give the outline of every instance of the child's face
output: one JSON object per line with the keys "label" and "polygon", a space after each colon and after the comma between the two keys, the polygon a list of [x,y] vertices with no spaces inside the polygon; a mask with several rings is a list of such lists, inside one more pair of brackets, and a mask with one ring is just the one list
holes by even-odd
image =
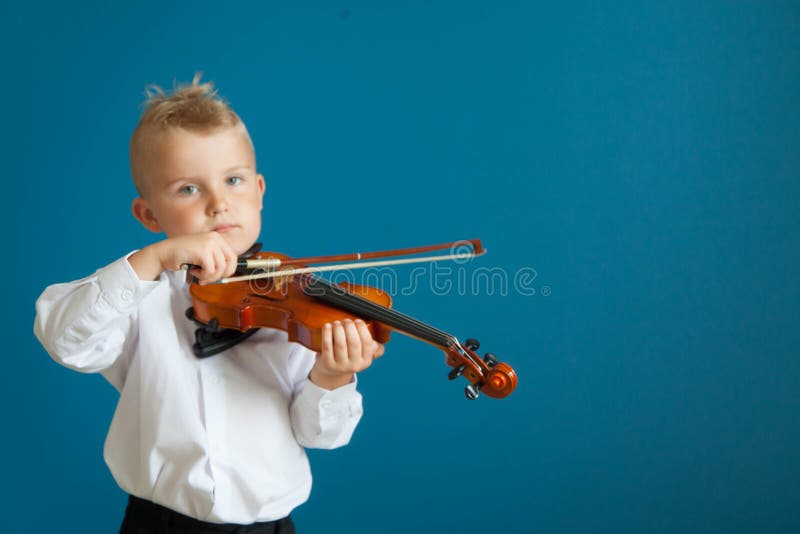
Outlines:
{"label": "child's face", "polygon": [[149,230],[165,233],[169,237],[213,231],[221,233],[238,253],[244,253],[259,237],[261,221],[260,214],[265,186],[263,176],[256,173],[253,149],[244,128],[232,127],[208,133],[196,133],[174,127],[158,134],[159,138],[148,155],[145,165],[147,172],[143,198],[137,198],[132,205],[134,214]]}

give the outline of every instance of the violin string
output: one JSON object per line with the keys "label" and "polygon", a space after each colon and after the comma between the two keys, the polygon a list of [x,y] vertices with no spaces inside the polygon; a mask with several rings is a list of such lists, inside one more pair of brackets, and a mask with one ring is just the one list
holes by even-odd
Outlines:
{"label": "violin string", "polygon": [[[451,345],[455,339],[453,336],[411,317],[348,292],[337,286],[333,286],[328,282],[314,276],[312,281],[307,282],[311,295],[345,307],[349,310],[371,319],[375,319],[406,333],[425,339],[445,348]],[[317,295],[315,289],[321,289],[323,294]]]}
{"label": "violin string", "polygon": [[[394,327],[401,331],[433,342],[445,349],[455,349],[465,357],[474,361],[474,359],[456,337],[419,320],[392,309],[384,307],[371,301],[350,293],[345,293],[355,298],[349,303],[355,308],[355,312],[365,314],[375,311],[375,319]],[[341,288],[332,285],[333,292],[341,293]]]}
{"label": "violin string", "polygon": [[440,346],[447,347],[451,336],[419,321],[379,305],[372,305],[354,300],[337,294],[332,300],[336,300],[337,304],[346,306],[355,313],[364,316],[365,318],[378,320],[401,331],[430,341]]}
{"label": "violin string", "polygon": [[334,286],[324,279],[307,275],[308,279],[304,282],[309,288],[313,287],[317,290],[322,290],[323,294],[313,296],[330,302],[369,319],[375,319],[388,325],[399,331],[431,342],[446,350],[456,350],[464,358],[472,362],[473,367],[479,369],[483,367],[482,362],[463,347],[456,337],[411,317],[349,292],[338,286]]}
{"label": "violin string", "polygon": [[[325,282],[324,286],[332,290],[331,299],[332,303],[346,307],[355,313],[370,319],[374,319],[393,327],[402,332],[431,342],[445,349],[455,349],[465,358],[471,361],[474,367],[481,368],[480,364],[476,360],[462,345],[457,338],[428,324],[396,311],[385,307],[351,293],[345,293],[338,287]],[[316,278],[315,282],[323,279]]]}

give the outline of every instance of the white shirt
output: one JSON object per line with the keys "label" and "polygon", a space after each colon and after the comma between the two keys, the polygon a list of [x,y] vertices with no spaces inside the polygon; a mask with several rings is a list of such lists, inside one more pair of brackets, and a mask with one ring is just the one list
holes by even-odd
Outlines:
{"label": "white shirt", "polygon": [[140,281],[125,257],[81,280],[48,287],[36,302],[35,334],[51,356],[62,365],[81,372],[99,372],[121,393],[105,444],[104,459],[122,490],[204,521],[248,524],[284,517],[308,498],[312,479],[304,447],[333,448],[347,444],[362,414],[362,402],[354,382],[332,391],[321,389],[306,379],[317,355],[299,344],[289,342],[285,332],[263,328],[247,340],[212,358],[198,359],[191,353],[196,325],[183,315],[191,303],[184,272],[164,273],[154,282]]}

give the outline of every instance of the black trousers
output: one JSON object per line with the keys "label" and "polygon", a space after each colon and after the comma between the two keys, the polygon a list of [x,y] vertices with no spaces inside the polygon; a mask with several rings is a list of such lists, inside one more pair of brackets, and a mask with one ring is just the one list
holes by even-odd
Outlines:
{"label": "black trousers", "polygon": [[254,523],[250,525],[226,524],[209,523],[195,519],[149,501],[130,495],[123,522],[120,529],[120,534],[216,534],[221,533],[252,534],[295,534],[295,529],[290,516],[275,521]]}

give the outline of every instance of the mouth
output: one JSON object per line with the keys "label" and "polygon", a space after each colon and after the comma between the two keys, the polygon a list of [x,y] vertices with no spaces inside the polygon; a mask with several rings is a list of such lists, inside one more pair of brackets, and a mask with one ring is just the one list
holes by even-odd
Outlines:
{"label": "mouth", "polygon": [[223,234],[228,232],[236,228],[236,225],[230,224],[223,224],[213,228],[213,231]]}

